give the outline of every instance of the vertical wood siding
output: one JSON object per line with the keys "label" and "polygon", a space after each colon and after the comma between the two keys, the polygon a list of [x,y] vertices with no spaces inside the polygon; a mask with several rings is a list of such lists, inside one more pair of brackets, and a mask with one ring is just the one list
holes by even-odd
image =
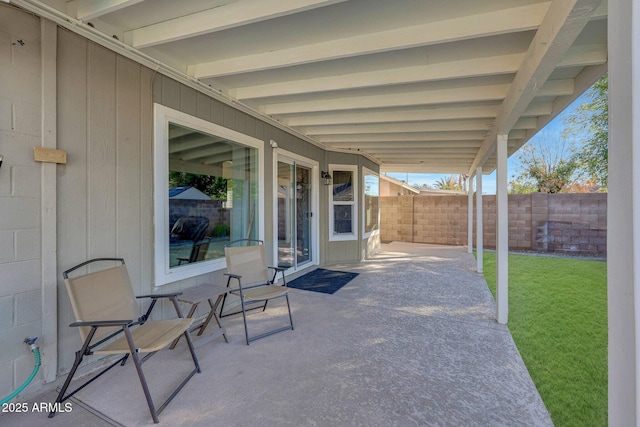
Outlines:
{"label": "vertical wood siding", "polygon": [[[140,65],[67,31],[58,29],[58,146],[68,152],[68,163],[58,167],[58,271],[62,271],[93,257],[117,256],[125,258],[136,294],[148,293],[153,287],[153,102],[158,103],[265,141],[265,162],[260,174],[265,190],[264,223],[265,239],[271,242],[273,234],[273,198],[272,168],[273,152],[268,142],[275,139],[281,148],[318,161],[322,170],[327,168],[327,154],[324,150]],[[59,277],[59,372],[67,372],[73,360],[73,354],[80,344],[78,333],[67,326],[74,320],[63,282]],[[327,248],[327,219],[328,189],[320,187],[320,233],[321,257],[331,255],[327,262],[359,259],[361,241],[334,242]],[[222,271],[167,285],[166,290],[180,289],[204,282],[223,282]],[[359,164],[360,155],[332,153],[330,162],[345,164]],[[170,315],[170,307],[164,305],[162,315]],[[377,170],[376,165],[366,161],[367,168]],[[266,246],[272,257],[273,245]]]}
{"label": "vertical wood siding", "polygon": [[[58,167],[58,267],[59,273],[89,258],[114,256],[125,257],[136,295],[151,291],[152,267],[152,201],[152,126],[151,81],[153,72],[133,62],[67,31],[58,30],[58,134],[59,148],[68,152],[68,164]],[[59,277],[59,372],[67,372],[80,342],[77,332],[67,326],[74,320],[62,279]]]}

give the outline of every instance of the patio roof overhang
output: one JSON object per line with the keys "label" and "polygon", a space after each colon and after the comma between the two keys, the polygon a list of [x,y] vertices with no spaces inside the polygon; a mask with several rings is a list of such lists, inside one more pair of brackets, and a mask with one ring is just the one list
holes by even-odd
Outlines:
{"label": "patio roof overhang", "polygon": [[479,166],[486,173],[496,169],[496,135],[508,135],[508,155],[512,154],[607,71],[607,0],[491,0],[471,2],[464,0],[391,0],[181,0],[105,0],[10,0],[16,4],[40,14],[165,73],[181,79],[246,112],[285,129],[311,143],[330,150],[358,152],[377,162],[383,171],[475,174]]}

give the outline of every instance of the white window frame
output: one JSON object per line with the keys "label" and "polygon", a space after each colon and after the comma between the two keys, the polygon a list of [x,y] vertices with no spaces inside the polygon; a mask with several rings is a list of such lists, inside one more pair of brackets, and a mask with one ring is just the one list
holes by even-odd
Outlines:
{"label": "white window frame", "polygon": [[[373,171],[363,166],[363,170],[362,174],[363,178],[362,203],[362,231],[363,239],[366,239],[372,236],[379,234],[380,230],[380,177],[379,173]],[[366,188],[366,184],[365,180],[367,175],[372,175],[378,177],[378,207],[376,228],[368,233],[366,230],[366,209],[365,202],[366,196],[365,192]]]}
{"label": "white window frame", "polygon": [[154,248],[154,258],[155,286],[159,286],[226,268],[226,262],[223,258],[198,262],[177,267],[169,268],[169,235],[168,231],[169,207],[169,199],[168,195],[169,181],[168,131],[170,122],[182,126],[223,138],[257,149],[258,155],[257,173],[258,189],[258,207],[255,220],[258,224],[258,231],[259,239],[264,240],[264,145],[264,141],[249,136],[181,112],[159,104],[154,104],[154,233],[155,237]]}
{"label": "white window frame", "polygon": [[[334,171],[348,171],[353,173],[353,200],[348,202],[342,201],[334,202],[333,195],[333,182],[328,193],[329,201],[329,241],[343,241],[358,240],[358,211],[359,195],[358,184],[359,180],[358,173],[358,165],[347,165],[331,164],[329,167],[329,172],[333,178],[335,175]],[[334,233],[334,207],[339,205],[348,205],[352,206],[352,222],[351,233],[337,234]]]}

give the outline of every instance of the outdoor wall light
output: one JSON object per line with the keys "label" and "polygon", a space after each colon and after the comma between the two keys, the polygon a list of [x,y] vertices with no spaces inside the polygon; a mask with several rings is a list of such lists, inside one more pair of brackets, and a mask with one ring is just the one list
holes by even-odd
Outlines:
{"label": "outdoor wall light", "polygon": [[321,172],[321,177],[323,181],[324,185],[331,185],[332,183],[332,176],[328,173],[330,172],[322,171]]}
{"label": "outdoor wall light", "polygon": [[0,168],[2,165],[3,159],[3,155],[0,155]]}

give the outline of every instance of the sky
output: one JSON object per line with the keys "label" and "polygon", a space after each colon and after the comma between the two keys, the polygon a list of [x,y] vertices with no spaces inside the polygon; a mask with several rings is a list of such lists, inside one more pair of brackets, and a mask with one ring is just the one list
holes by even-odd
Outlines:
{"label": "sky", "polygon": [[[542,129],[529,141],[525,145],[534,143],[541,138],[547,138],[551,140],[560,138],[565,127],[564,122],[564,118],[569,115],[581,104],[586,101],[585,95],[582,95]],[[418,185],[427,184],[433,187],[438,180],[449,177],[451,174],[394,173],[393,173],[386,173],[386,175],[406,182],[410,185]],[[496,194],[496,171],[488,175],[483,175],[483,185],[482,194]],[[520,173],[518,158],[519,151],[509,157],[507,166],[509,181],[511,181],[512,177]]]}

